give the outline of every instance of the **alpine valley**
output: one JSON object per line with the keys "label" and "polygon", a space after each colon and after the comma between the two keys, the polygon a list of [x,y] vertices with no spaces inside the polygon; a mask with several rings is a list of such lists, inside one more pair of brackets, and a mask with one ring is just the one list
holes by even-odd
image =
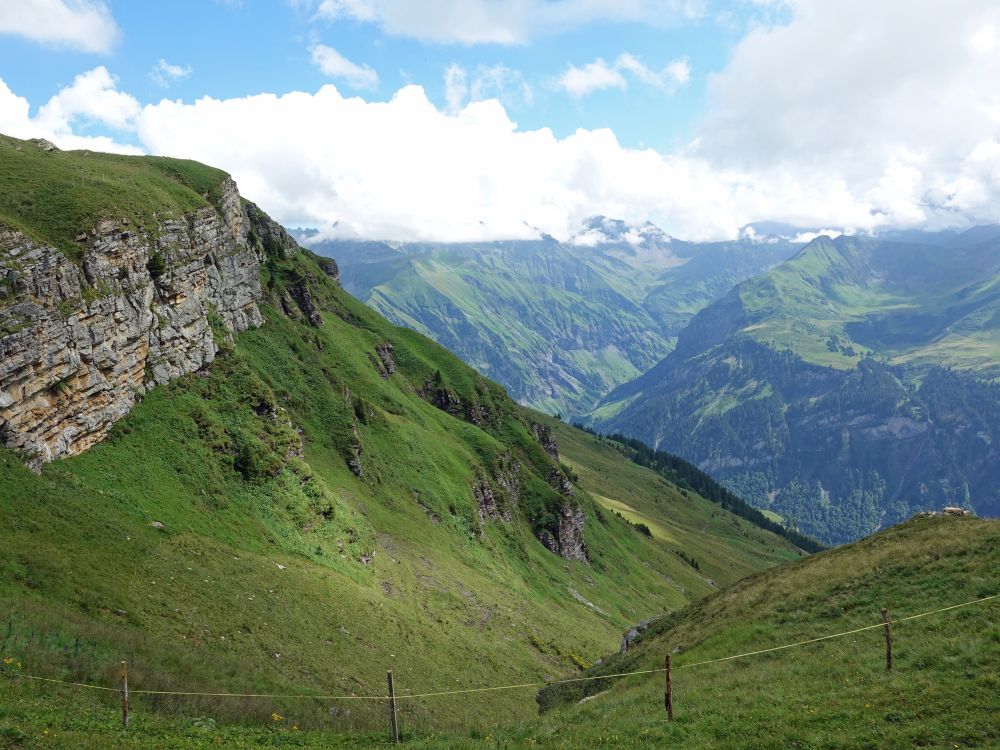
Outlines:
{"label": "alpine valley", "polygon": [[306,233],[301,236],[316,252],[338,258],[345,288],[394,322],[415,329],[441,343],[483,373],[503,384],[517,401],[540,410],[576,417],[590,411],[609,391],[649,370],[673,348],[678,334],[695,313],[724,295],[738,282],[770,268],[796,252],[802,245],[779,235],[758,236],[757,231],[780,231],[782,226],[746,227],[741,241],[698,244],[673,239],[651,224],[633,227],[612,218],[594,217],[567,243],[545,235],[536,240],[458,244],[316,241]]}
{"label": "alpine valley", "polygon": [[348,288],[392,320],[427,333],[506,386],[517,399],[540,409],[565,413],[600,433],[621,435],[685,457],[782,523],[832,543],[851,541],[922,511],[955,504],[988,516],[1000,513],[1000,228],[988,225],[961,232],[898,231],[874,237],[835,237],[764,222],[743,229],[739,241],[696,244],[672,239],[651,225],[634,227],[599,216],[566,244],[551,238],[485,245],[418,245],[343,241],[316,243],[317,250],[338,256]]}
{"label": "alpine valley", "polygon": [[[262,724],[354,732],[383,726],[384,705],[349,698],[385,690],[385,669],[394,669],[404,693],[538,680],[578,672],[617,648],[629,626],[688,603],[752,573],[820,548],[818,544],[770,522],[691,466],[643,468],[628,445],[598,438],[515,404],[502,389],[422,334],[394,326],[340,288],[337,264],[301,248],[221,171],[192,161],[59,150],[52,143],[0,137],[0,600],[4,611],[0,635],[0,747],[15,747],[51,726],[68,746],[119,746],[120,738],[92,739],[107,727],[105,694],[47,694],[48,685],[18,680],[24,674],[99,686],[115,680],[120,659],[127,659],[134,690],[349,696],[336,703],[232,696],[223,700],[159,696],[137,704],[136,739],[152,713]],[[406,703],[400,715],[412,728],[487,727],[536,714],[533,691]],[[50,713],[51,701],[98,699],[89,709]],[[163,747],[179,747],[186,730],[163,739]]]}

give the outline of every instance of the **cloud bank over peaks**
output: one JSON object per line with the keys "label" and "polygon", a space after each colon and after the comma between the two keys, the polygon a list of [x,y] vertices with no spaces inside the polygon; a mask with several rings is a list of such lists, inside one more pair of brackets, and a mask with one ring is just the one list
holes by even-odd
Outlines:
{"label": "cloud bank over peaks", "polygon": [[[73,124],[92,121],[123,129],[148,152],[195,159],[230,170],[246,194],[287,225],[319,228],[325,235],[404,240],[463,241],[537,237],[541,231],[564,241],[574,235],[587,218],[598,214],[618,217],[636,226],[650,220],[676,236],[694,240],[736,237],[740,227],[764,217],[800,226],[839,226],[861,230],[906,225],[914,219],[909,198],[916,175],[906,160],[872,165],[871,195],[858,191],[843,175],[819,173],[788,163],[750,171],[721,167],[690,149],[668,154],[623,146],[609,129],[579,130],[561,139],[548,129],[520,130],[497,99],[466,103],[453,112],[436,108],[420,86],[405,86],[385,102],[345,96],[333,84],[312,93],[263,94],[229,99],[163,100],[140,108],[134,97],[118,90],[111,74],[101,66],[81,75],[30,118],[28,102],[0,83],[0,130],[24,137],[47,136],[63,148],[85,147],[135,152],[133,147],[73,134]],[[1000,150],[984,147],[959,164],[966,195],[981,200],[998,192],[993,164]],[[947,211],[943,218],[959,224],[963,218]]]}

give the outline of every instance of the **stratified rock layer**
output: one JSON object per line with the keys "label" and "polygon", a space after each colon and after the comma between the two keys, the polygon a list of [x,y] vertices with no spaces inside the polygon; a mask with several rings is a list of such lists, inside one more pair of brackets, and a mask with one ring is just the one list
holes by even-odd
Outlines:
{"label": "stratified rock layer", "polygon": [[104,438],[113,424],[126,414],[145,390],[201,368],[213,360],[217,351],[211,323],[224,325],[229,335],[261,325],[258,244],[247,242],[247,217],[234,181],[226,179],[216,208],[207,206],[182,218],[164,220],[154,228],[133,228],[123,219],[103,219],[93,231],[78,239],[84,247],[82,264],[72,261],[57,249],[34,242],[22,233],[0,225],[0,281],[6,289],[0,300],[0,440],[26,454],[32,464],[81,453]]}

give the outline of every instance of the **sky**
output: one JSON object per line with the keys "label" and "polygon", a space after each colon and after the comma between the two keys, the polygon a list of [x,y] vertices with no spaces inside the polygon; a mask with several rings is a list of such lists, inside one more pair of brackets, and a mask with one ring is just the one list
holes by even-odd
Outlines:
{"label": "sky", "polygon": [[246,196],[290,227],[311,227],[330,237],[451,241],[574,236],[587,217],[600,214],[637,223],[652,221],[674,236],[697,240],[731,238],[755,220],[859,233],[906,227],[957,227],[1000,221],[1000,8],[993,0],[555,0],[180,0],[164,3],[130,0],[0,0],[0,133],[50,139],[59,146],[198,159],[231,172]]}

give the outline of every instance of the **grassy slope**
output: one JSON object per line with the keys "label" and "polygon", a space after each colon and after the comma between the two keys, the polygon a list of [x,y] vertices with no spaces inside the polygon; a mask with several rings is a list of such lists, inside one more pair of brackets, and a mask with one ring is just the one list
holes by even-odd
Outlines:
{"label": "grassy slope", "polygon": [[[6,585],[0,591],[14,615],[15,640],[7,644],[35,671],[108,681],[119,656],[128,656],[137,684],[189,688],[280,692],[306,685],[322,692],[379,691],[386,666],[397,669],[404,690],[565,674],[611,648],[627,624],[712,591],[704,576],[609,513],[601,524],[589,503],[587,538],[596,562],[591,569],[550,555],[525,531],[488,530],[482,542],[471,531],[470,465],[479,459],[450,434],[482,433],[382,381],[365,356],[373,335],[329,315],[325,329],[308,330],[271,313],[268,327],[240,337],[238,353],[213,367],[209,378],[193,376],[152,392],[106,443],[83,456],[47,467],[40,478],[21,468],[13,456],[4,455],[0,520]],[[317,420],[296,420],[314,440],[307,443],[306,459],[330,490],[336,513],[324,524],[288,472],[261,484],[233,480],[226,456],[214,455],[197,424],[233,418],[237,390],[260,388],[252,365],[280,380],[278,400],[299,416],[297,399],[321,401],[305,380],[316,376],[301,338],[316,336],[326,344],[323,360],[351,372],[352,390],[371,398],[380,389],[404,411],[363,432],[367,471],[375,488],[350,476],[340,455],[322,444],[322,404],[311,404]],[[682,545],[714,577],[724,582],[793,554],[778,538],[762,533],[757,552],[730,549],[728,517],[701,500],[678,525],[717,526],[704,535],[693,527]],[[665,482],[621,457],[605,456],[601,490],[618,495],[633,490],[670,495]],[[469,705],[439,704],[415,709],[426,726],[468,719]],[[255,701],[216,708],[220,719],[292,711],[295,706]],[[531,708],[500,693],[475,704],[484,721]],[[83,658],[61,659],[62,644],[81,637]],[[401,355],[407,339],[427,344],[410,332],[387,332]],[[314,725],[325,707],[310,705],[295,720]],[[580,444],[569,449],[575,467],[591,437],[573,430]],[[602,610],[602,615],[571,598],[571,587]],[[437,518],[435,524],[413,498],[414,488]],[[45,633],[45,646],[24,644],[32,633]],[[366,567],[357,558],[375,550],[374,564]],[[147,526],[152,519],[166,524],[166,534]],[[347,540],[346,558],[337,549],[336,539]],[[365,724],[364,707],[350,721]]]}
{"label": "grassy slope", "polygon": [[[0,453],[0,649],[29,672],[110,685],[119,659],[128,658],[134,687],[251,692],[369,693],[382,691],[385,668],[396,669],[400,691],[556,677],[580,668],[615,646],[627,624],[675,608],[710,590],[710,585],[674,552],[581,496],[593,566],[554,557],[537,542],[528,521],[544,519],[555,496],[542,477],[549,463],[519,412],[500,389],[419,334],[395,327],[330,283],[311,254],[284,260],[272,256],[263,272],[264,287],[277,296],[289,282],[306,280],[324,313],[325,325],[315,329],[265,307],[266,326],[239,336],[207,370],[154,390],[92,452],[30,472],[8,450]],[[160,699],[136,702],[140,716],[153,710],[260,723],[277,710],[300,725],[350,730],[381,723],[381,708],[355,703],[349,716],[319,701]],[[479,525],[470,488],[506,452],[520,459],[526,475],[518,522]],[[471,703],[425,702],[404,707],[404,721],[435,727],[497,722],[532,712],[530,700],[498,692]],[[695,501],[684,522],[710,531],[685,538],[685,552],[703,561],[730,546],[727,514]],[[34,737],[48,722],[43,710],[28,713],[17,701],[39,698],[1,680],[0,743],[22,731]],[[465,402],[480,402],[494,418],[487,431],[432,407],[418,392],[435,375]],[[780,540],[765,534],[756,546],[722,558],[715,579],[724,583],[793,553]],[[20,219],[35,236],[66,239],[77,227],[49,225],[42,205]],[[626,495],[615,481],[632,482],[636,471],[626,459],[607,456],[604,464],[622,477],[599,485],[605,496]],[[45,156],[57,185],[79,160],[106,157],[72,152]],[[393,344],[398,372],[385,380],[379,373],[374,347],[387,341]],[[159,182],[164,171],[160,160],[135,160],[136,180]],[[349,471],[353,425],[357,425],[365,476],[359,480]],[[93,717],[86,704],[74,717],[77,742],[87,745]],[[173,186],[189,195],[207,169],[196,165]],[[649,498],[661,491],[662,481],[650,473],[638,480]],[[148,204],[159,215],[182,208],[161,195]],[[104,197],[77,209],[79,217],[105,212]],[[305,455],[294,455],[301,438]]]}
{"label": "grassy slope", "polygon": [[[582,690],[554,690],[570,702],[544,716],[529,732],[543,746],[564,747],[620,744],[637,747],[777,747],[823,748],[996,747],[1000,740],[1000,678],[995,668],[1000,654],[1000,601],[994,601],[894,625],[894,673],[886,675],[881,628],[785,651],[676,671],[673,679],[677,719],[671,726],[663,722],[661,676],[629,678],[584,706],[573,705]],[[897,618],[1000,593],[996,572],[1000,563],[1000,522],[940,517],[914,520],[857,543],[753,576],[656,624],[626,655],[612,657],[599,668],[607,673],[660,667],[666,651],[674,651],[675,666],[812,638],[877,623],[881,605]],[[609,686],[593,682],[585,689],[590,693]]]}
{"label": "grassy slope", "polygon": [[819,238],[794,258],[740,287],[740,296],[748,317],[757,322],[744,329],[751,337],[779,348],[790,348],[807,362],[847,369],[854,367],[862,356],[873,352],[896,362],[930,363],[977,371],[995,377],[1000,356],[1000,263],[996,258],[995,242],[962,248],[944,248],[845,238]]}
{"label": "grassy slope", "polygon": [[536,418],[554,427],[563,460],[579,475],[580,485],[600,504],[612,512],[617,511],[630,521],[646,523],[661,542],[676,553],[683,553],[697,561],[699,566],[698,577],[722,584],[742,576],[742,571],[756,570],[764,558],[769,564],[798,558],[799,553],[778,537],[725,511],[693,492],[680,489],[650,470],[629,461],[623,462],[623,454],[612,441],[600,439],[550,418]]}
{"label": "grassy slope", "polygon": [[[417,748],[625,747],[738,748],[993,748],[1000,742],[1000,680],[996,668],[1000,654],[1000,604],[997,600],[893,625],[894,672],[885,674],[882,629],[767,654],[686,669],[682,665],[849,630],[879,622],[878,608],[885,605],[896,618],[1000,593],[995,573],[1000,565],[1000,522],[939,517],[912,521],[857,543],[759,573],[655,623],[626,654],[610,656],[592,675],[660,668],[665,653],[673,650],[675,722],[664,721],[661,674],[549,688],[544,701],[554,707],[537,719],[476,725],[471,721],[460,731],[432,732],[414,716],[405,717],[406,745]],[[88,741],[142,748],[237,746],[250,747],[366,747],[385,744],[385,732],[341,734],[296,731],[285,717],[268,728],[206,725],[140,713],[126,743],[116,721],[114,702],[62,689],[41,688],[0,680],[0,724],[10,736],[24,737],[23,747],[88,747]],[[422,700],[480,703],[481,695]],[[533,702],[534,690],[513,691],[525,705]],[[577,706],[584,693],[596,697]]]}
{"label": "grassy slope", "polygon": [[133,226],[151,227],[164,218],[179,216],[207,205],[217,197],[217,189],[226,173],[193,161],[158,157],[123,156],[85,151],[45,152],[32,143],[0,135],[0,222],[25,232],[37,240],[51,244],[73,257],[80,255],[74,237],[93,228],[101,218],[128,218]]}
{"label": "grassy slope", "polygon": [[[39,655],[32,668],[104,679],[118,655],[128,655],[139,682],[212,689],[284,692],[295,686],[366,692],[381,686],[387,666],[399,671],[406,690],[453,682],[476,665],[476,683],[508,675],[523,678],[567,671],[607,650],[628,623],[665,606],[680,606],[689,597],[640,562],[648,558],[659,571],[683,566],[612,517],[607,528],[590,514],[587,537],[596,561],[591,568],[548,554],[523,525],[486,528],[482,540],[477,537],[470,489],[484,452],[497,449],[493,438],[415,398],[410,387],[384,383],[366,357],[375,336],[330,316],[324,330],[307,331],[272,314],[270,325],[240,338],[240,362],[216,365],[209,379],[192,376],[152,393],[105,445],[33,476],[6,453],[2,469],[3,596],[24,633],[45,631],[58,641],[83,636],[87,658],[79,667]],[[307,467],[251,482],[240,480],[213,442],[215,426],[246,419],[238,390],[259,388],[259,376],[276,380],[278,403],[290,409],[307,435]],[[366,482],[353,478],[334,443],[337,432],[339,390],[315,383],[324,376],[308,365],[314,336],[325,344],[323,361],[344,372],[352,393],[370,401],[378,416],[362,429]],[[487,717],[509,712],[502,695],[478,708]],[[319,499],[306,493],[302,478],[312,473],[321,481]],[[601,608],[602,616],[571,598],[570,586]],[[392,337],[401,357],[406,353],[404,333]],[[166,534],[148,527],[153,519],[166,524]]]}

